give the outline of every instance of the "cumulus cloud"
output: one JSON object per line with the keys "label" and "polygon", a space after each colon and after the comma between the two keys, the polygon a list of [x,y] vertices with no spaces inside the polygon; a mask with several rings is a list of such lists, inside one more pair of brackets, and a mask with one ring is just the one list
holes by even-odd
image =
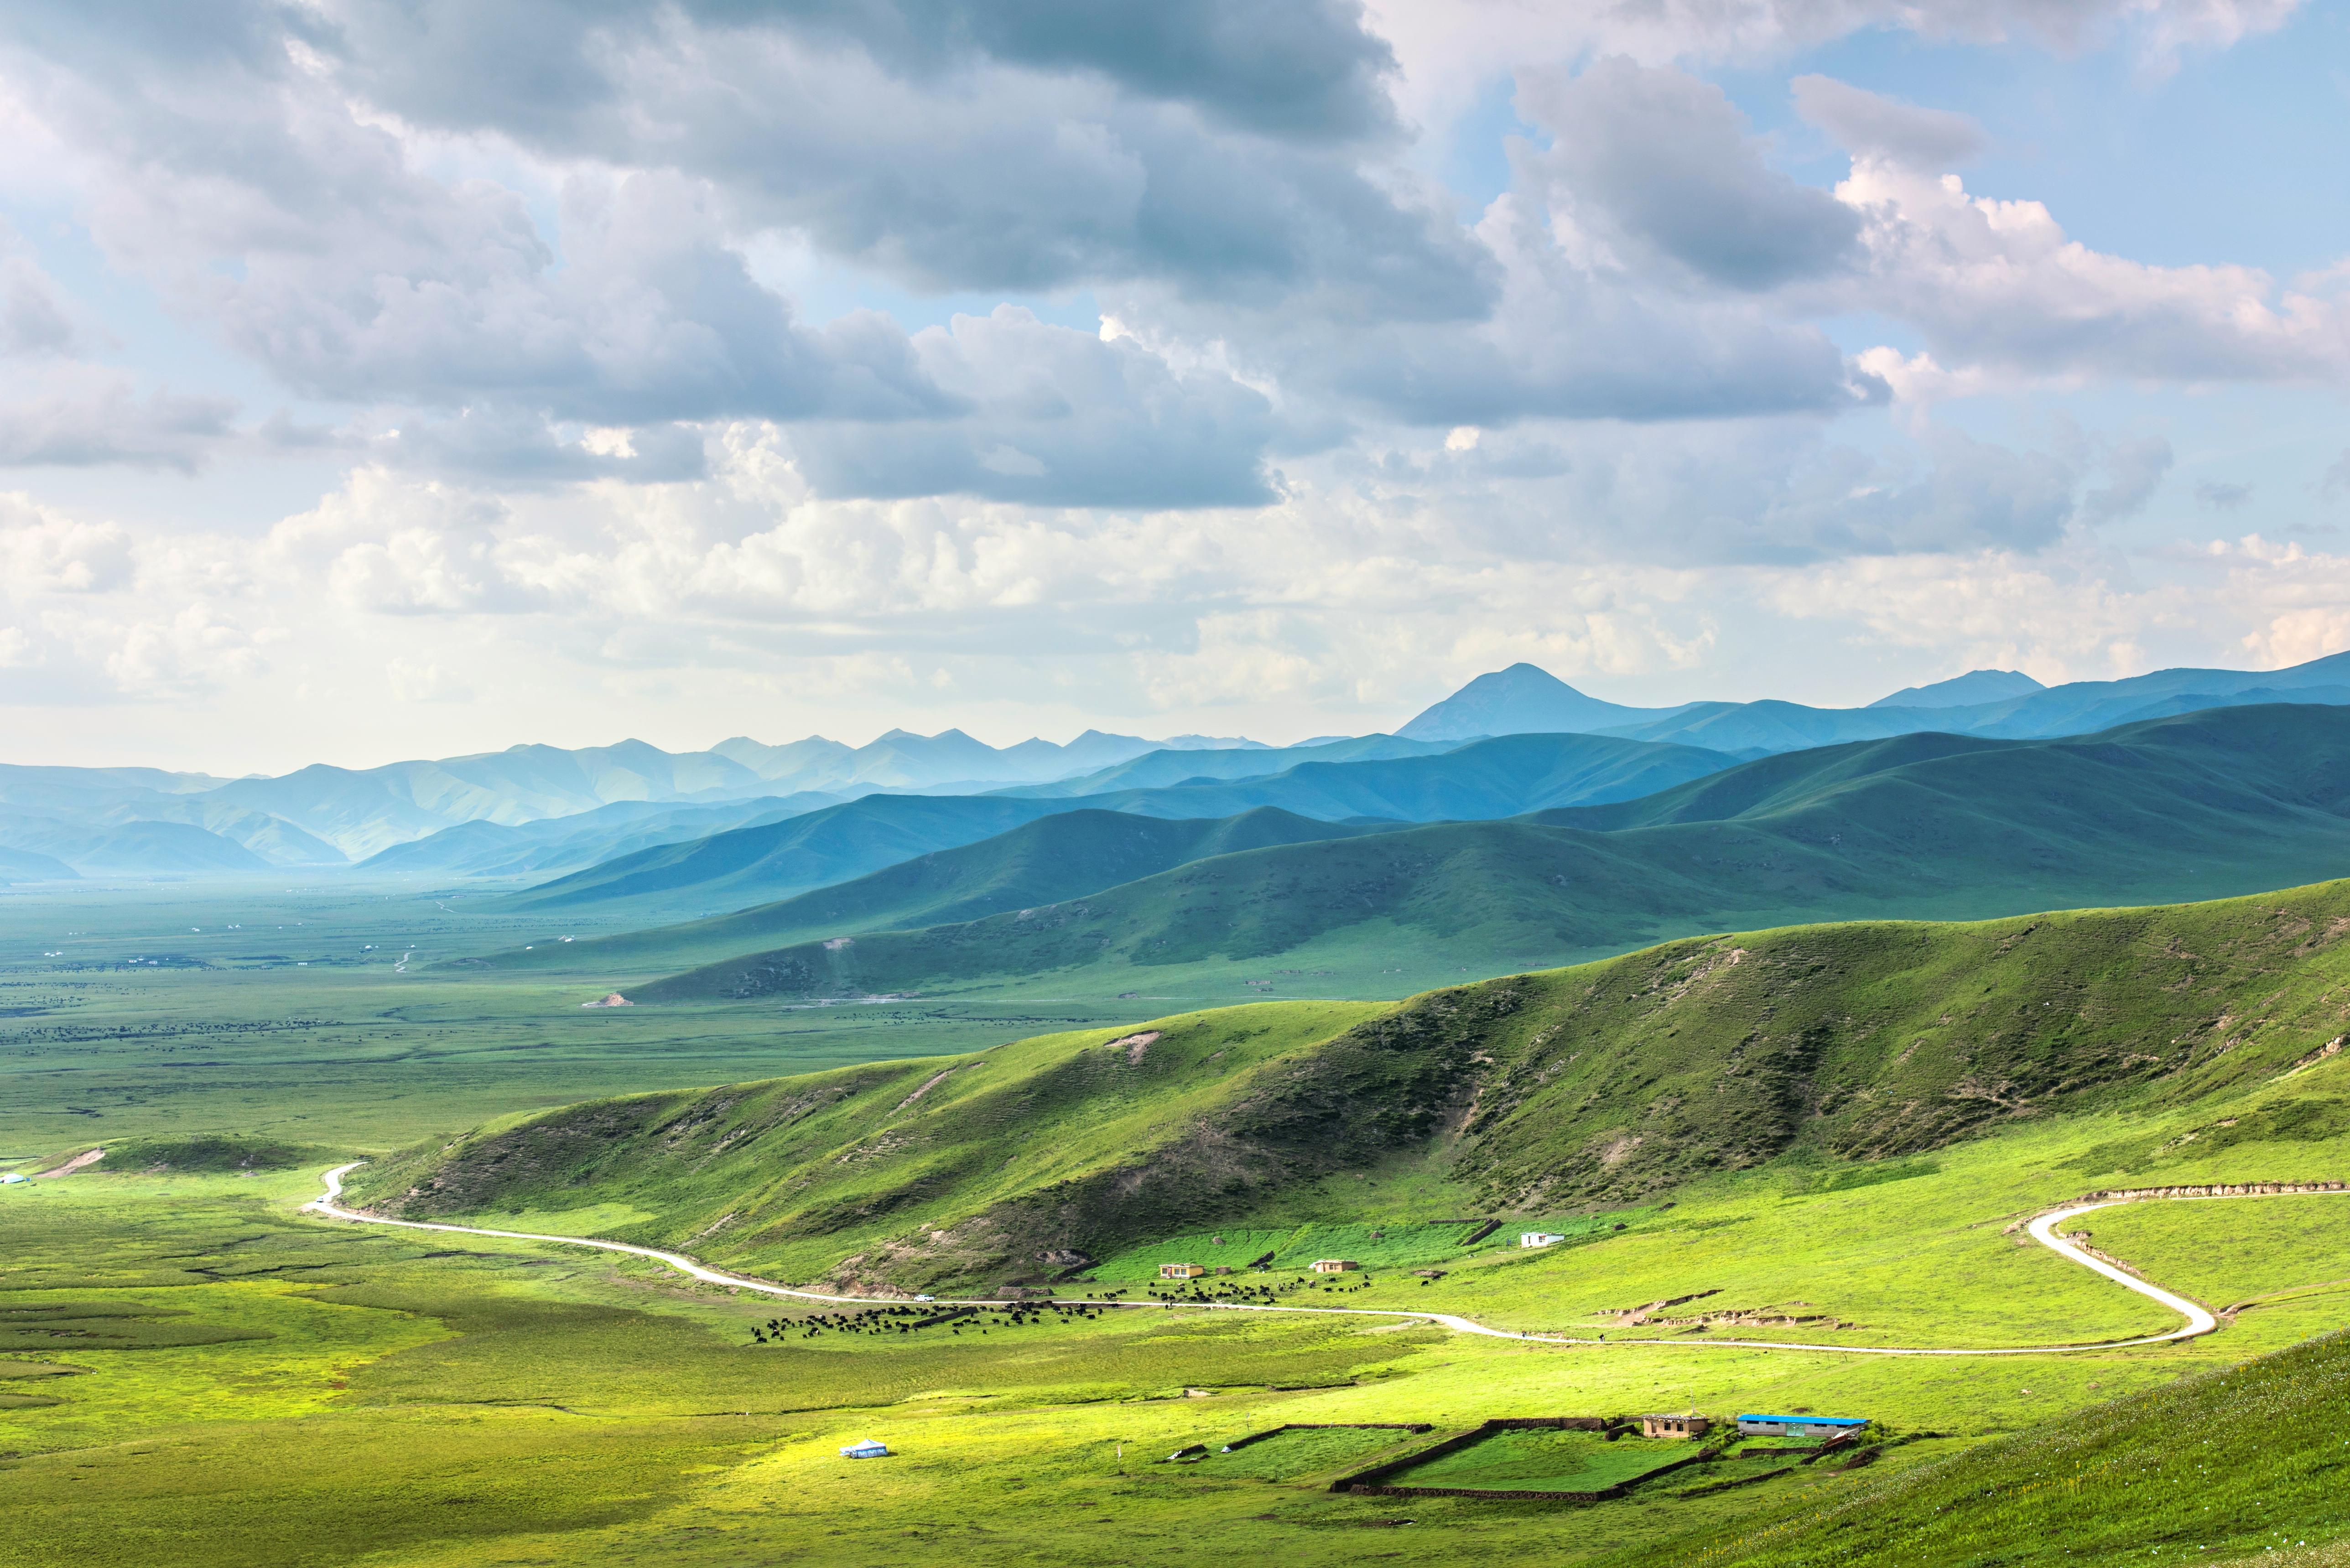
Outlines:
{"label": "cumulus cloud", "polygon": [[[233,223],[302,202],[323,217],[381,185],[396,216],[417,200],[346,120],[358,99],[372,129],[507,138],[556,164],[664,170],[714,189],[742,223],[798,229],[824,249],[928,286],[1039,289],[1103,278],[1165,277],[1196,293],[1284,291],[1347,275],[1388,310],[1472,309],[1480,296],[1476,257],[1442,223],[1435,203],[1367,169],[1356,139],[1395,140],[1381,82],[1388,53],[1347,6],[1311,4],[1253,16],[1235,0],[1208,0],[1087,21],[1072,7],[972,7],[921,5],[924,31],[893,28],[890,7],[808,6],[750,16],[737,8],[548,7],[534,0],[484,0],[470,5],[330,5],[299,15],[254,4],[222,29],[286,41],[231,51],[211,92],[191,89],[163,47],[137,51],[138,23],[98,44],[84,28],[56,20],[30,38],[86,91],[43,94],[42,109],[78,141],[167,143],[153,155]],[[529,254],[508,213],[484,209],[442,221],[478,225],[484,244]],[[101,90],[88,80],[99,58],[109,58]]]}
{"label": "cumulus cloud", "polygon": [[2258,268],[2227,265],[2161,267],[2096,251],[2069,237],[2043,202],[1972,197],[1956,174],[1932,175],[1862,150],[1835,193],[1861,216],[1866,279],[1843,298],[1885,311],[1922,330],[1939,359],[2045,376],[2105,377],[2169,381],[2335,379],[2350,369],[2350,307],[2339,279],[2283,290]]}
{"label": "cumulus cloud", "polygon": [[128,533],[117,524],[72,517],[37,504],[28,495],[0,493],[0,590],[20,601],[37,594],[83,595],[113,591],[128,586],[130,576],[130,541]]}
{"label": "cumulus cloud", "polygon": [[406,480],[381,469],[362,469],[313,510],[284,520],[269,535],[267,567],[314,588],[323,588],[348,608],[389,615],[508,612],[531,607],[539,601],[538,587],[517,568],[529,545],[510,539],[511,511],[498,497],[442,482]]}
{"label": "cumulus cloud", "polygon": [[[0,238],[0,463],[157,468],[125,512],[0,509],[0,690],[182,699],[231,686],[338,722],[451,724],[778,709],[833,685],[856,704],[1083,703],[1085,715],[1310,701],[1365,714],[1411,684],[1530,657],[1573,673],[1648,676],[1780,649],[1791,626],[1873,647],[1966,647],[1973,661],[2108,674],[2168,649],[2292,650],[2334,635],[2349,581],[2330,558],[2242,541],[2161,567],[2194,583],[2136,584],[2173,460],[2167,440],[2068,423],[2071,389],[2339,381],[2345,368],[2344,274],[2282,282],[2250,265],[2154,265],[2089,249],[2037,202],[1981,198],[1952,173],[1986,142],[1974,119],[1786,66],[1797,115],[1852,155],[1834,191],[1796,180],[1707,69],[1761,67],[1864,28],[2070,50],[2124,47],[2152,67],[2281,24],[2289,0],[1630,0],[1565,5],[1188,0],[1118,14],[1068,0],[620,4],[614,0],[239,0],[194,11],[99,1],[0,16],[0,174],[83,226],[103,261],[213,345],[119,343],[144,317],[109,321]],[[1487,147],[1475,204],[1445,189],[1451,103],[1489,105],[1504,73],[1531,137]],[[273,529],[210,476],[240,462],[317,479]],[[213,382],[281,413],[241,433],[234,404],[179,373],[224,353],[244,368]],[[192,492],[242,528],[140,520]],[[2025,386],[2036,402],[2004,424],[1989,398]]]}

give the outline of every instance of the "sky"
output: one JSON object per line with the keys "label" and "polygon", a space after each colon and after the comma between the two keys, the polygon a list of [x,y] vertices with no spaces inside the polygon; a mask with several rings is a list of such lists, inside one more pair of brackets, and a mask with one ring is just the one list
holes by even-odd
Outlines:
{"label": "sky", "polygon": [[668,747],[958,727],[995,743],[1085,730],[1295,738],[1389,729],[1478,673],[1526,659],[1598,696],[1638,704],[1765,697],[1840,706],[1984,666],[2057,682],[2189,664],[2271,669],[2350,648],[2350,5],[2250,0],[1219,0],[1108,8],[1079,0],[22,0],[0,16],[0,761],[257,771],[637,737]]}

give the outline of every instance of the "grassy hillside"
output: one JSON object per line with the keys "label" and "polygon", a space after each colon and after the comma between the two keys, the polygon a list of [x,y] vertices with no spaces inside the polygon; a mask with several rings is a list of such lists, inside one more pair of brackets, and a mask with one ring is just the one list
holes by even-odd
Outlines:
{"label": "grassy hillside", "polygon": [[500,971],[555,971],[615,976],[705,963],[762,943],[816,940],[880,929],[962,921],[1062,901],[1198,860],[1271,846],[1360,836],[1388,825],[1340,825],[1263,807],[1225,818],[1170,820],[1088,808],[1066,810],[980,842],[921,856],[846,883],[735,913],[606,938],[523,946],[465,961],[465,967]]}
{"label": "grassy hillside", "polygon": [[[732,1252],[754,1253],[794,1272],[864,1279],[1052,1275],[1065,1268],[1036,1254],[1212,1218],[1240,1192],[1274,1187],[1297,1174],[1274,1149],[1223,1144],[1213,1184],[1195,1189],[1196,1168],[1130,1182],[1135,1154],[1180,1143],[1201,1118],[1224,1119],[1303,1061],[1318,1078],[1333,1061],[1329,1044],[1380,1004],[1271,1003],[1165,1020],[1147,1030],[1043,1036],[977,1054],[876,1065],[707,1092],[639,1096],[574,1106],[420,1150],[364,1172],[369,1197],[414,1214],[570,1207],[578,1195],[648,1217],[636,1228],[666,1234],[678,1223]],[[1418,1060],[1377,1064],[1347,1105],[1360,1117],[1349,1138],[1311,1159],[1323,1169],[1430,1131]],[[1063,1200],[1041,1196],[1075,1186],[1118,1216],[1072,1226],[1053,1218]],[[951,1223],[965,1228],[952,1239],[904,1242]]]}
{"label": "grassy hillside", "polygon": [[[1392,1182],[1439,1214],[1565,1211],[1664,1194],[1712,1175],[1784,1158],[1837,1168],[1922,1153],[2052,1112],[2126,1105],[2187,1117],[2230,1096],[2231,1125],[2267,1144],[2332,1136],[2350,1116],[2271,1081],[2342,1033],[2350,882],[2257,898],[1957,925],[1846,924],[1684,941],[1602,962],[1436,992],[1399,1006],[1286,1003],[1189,1015],[1139,1029],[1048,1036],[972,1055],[571,1107],[422,1148],[363,1175],[366,1197],[418,1214],[621,1205],[631,1239],[663,1241],[784,1273],[921,1284],[1049,1274],[1065,1261],[1276,1211],[1296,1193],[1349,1171]],[[2182,1145],[2168,1133],[2091,1151],[2081,1179],[2114,1169],[2156,1170],[2225,1144],[2216,1131]]]}
{"label": "grassy hillside", "polygon": [[2248,891],[2350,870],[2350,710],[2267,706],[2203,712],[2073,740],[2007,742],[1928,734],[1763,759],[1641,800],[1499,822],[1438,825],[1358,839],[1274,848],[1208,860],[1079,899],[972,922],[787,947],[712,964],[634,992],[639,1000],[926,993],[1039,974],[1266,957],[1357,932],[1407,949],[1418,940],[1478,949],[1500,970],[1730,925],[1867,917],[1972,918],[2027,909],[2163,901]]}
{"label": "grassy hillside", "polygon": [[1816,1565],[1892,1561],[1929,1568],[1984,1568],[2130,1560],[2281,1561],[2292,1547],[2350,1535],[2350,1510],[2342,1491],[2350,1471],[2344,1413],[2350,1397],[2350,1338],[2340,1334],[2107,1405],[1857,1489],[1824,1507],[1816,1498],[1619,1562],[1652,1562],[1681,1552],[1728,1568],[1812,1568]]}

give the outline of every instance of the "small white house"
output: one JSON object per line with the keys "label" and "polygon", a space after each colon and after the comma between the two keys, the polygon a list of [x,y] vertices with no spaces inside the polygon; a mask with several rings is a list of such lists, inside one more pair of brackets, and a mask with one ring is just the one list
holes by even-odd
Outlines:
{"label": "small white house", "polygon": [[27,1180],[26,1177],[21,1173],[16,1172],[11,1172],[0,1175],[0,1185],[22,1184]]}
{"label": "small white house", "polygon": [[1519,1244],[1522,1248],[1536,1248],[1546,1247],[1559,1243],[1566,1239],[1563,1234],[1542,1231],[1528,1231],[1521,1234]]}
{"label": "small white house", "polygon": [[852,1459],[867,1459],[889,1456],[890,1450],[883,1444],[878,1441],[868,1439],[842,1448],[838,1451],[842,1457]]}

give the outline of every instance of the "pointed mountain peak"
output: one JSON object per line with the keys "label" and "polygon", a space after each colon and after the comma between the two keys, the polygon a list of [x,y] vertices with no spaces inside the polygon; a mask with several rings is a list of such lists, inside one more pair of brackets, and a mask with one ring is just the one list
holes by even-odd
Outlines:
{"label": "pointed mountain peak", "polygon": [[1637,722],[1658,711],[1629,708],[1589,697],[1536,665],[1521,662],[1480,676],[1394,732],[1400,738],[1427,741],[1463,740],[1483,735],[1541,732],[1585,732]]}
{"label": "pointed mountain peak", "polygon": [[1910,707],[1915,708],[1941,708],[1967,706],[2028,695],[2046,689],[2040,681],[2020,671],[1979,669],[1949,680],[1899,691],[1867,705],[1872,708]]}

